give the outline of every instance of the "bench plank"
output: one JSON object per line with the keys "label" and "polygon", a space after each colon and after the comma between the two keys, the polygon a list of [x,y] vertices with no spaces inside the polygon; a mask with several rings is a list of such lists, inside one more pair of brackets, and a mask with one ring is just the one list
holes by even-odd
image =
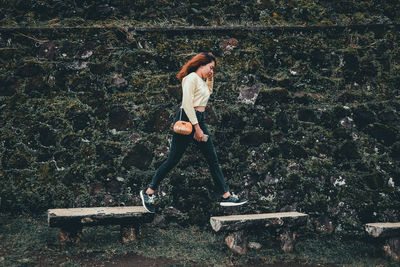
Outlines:
{"label": "bench plank", "polygon": [[386,223],[369,223],[365,225],[365,229],[368,233],[370,235],[374,237],[385,237],[396,236],[400,236],[400,222],[390,223],[392,222],[388,222]]}
{"label": "bench plank", "polygon": [[296,225],[305,224],[307,221],[308,215],[303,213],[295,212],[281,212],[277,213],[252,214],[240,215],[220,216],[210,217],[210,223],[214,231],[218,232],[222,230],[235,231],[251,226],[279,226],[285,224],[290,224],[295,223]]}
{"label": "bench plank", "polygon": [[121,224],[129,223],[139,218],[143,221],[147,221],[146,219],[150,220],[153,216],[153,214],[148,212],[141,206],[128,206],[124,207],[103,207],[81,208],[52,209],[48,209],[48,223],[50,227],[63,227],[71,225],[91,226],[94,225]]}

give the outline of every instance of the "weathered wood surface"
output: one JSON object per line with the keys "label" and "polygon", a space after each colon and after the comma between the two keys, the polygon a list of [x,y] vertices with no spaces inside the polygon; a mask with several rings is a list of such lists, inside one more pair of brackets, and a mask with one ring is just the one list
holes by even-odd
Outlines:
{"label": "weathered wood surface", "polygon": [[262,226],[266,227],[273,226],[285,226],[290,227],[295,225],[299,225],[306,224],[308,216],[307,214],[296,212],[282,212],[278,213],[251,214],[243,215],[218,216],[210,218],[210,223],[214,231],[218,232],[222,230],[231,231],[237,231],[241,229],[249,227]]}
{"label": "weathered wood surface", "polygon": [[386,222],[388,223],[369,223],[365,225],[365,229],[369,235],[370,235],[374,237],[391,237],[396,236],[400,237],[400,222],[396,222],[392,223],[390,222]]}
{"label": "weathered wood surface", "polygon": [[48,210],[48,226],[53,227],[68,228],[81,226],[104,225],[118,224],[125,225],[148,222],[153,218],[153,214],[148,212],[141,206],[128,206],[126,207],[104,207],[82,208],[51,209]]}

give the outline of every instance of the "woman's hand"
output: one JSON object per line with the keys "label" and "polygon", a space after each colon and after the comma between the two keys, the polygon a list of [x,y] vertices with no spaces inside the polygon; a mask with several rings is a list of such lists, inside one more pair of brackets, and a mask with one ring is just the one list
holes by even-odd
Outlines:
{"label": "woman's hand", "polygon": [[195,133],[194,136],[195,140],[199,142],[203,141],[204,135],[203,131],[202,130],[199,125],[200,124],[196,124],[194,125],[195,129]]}

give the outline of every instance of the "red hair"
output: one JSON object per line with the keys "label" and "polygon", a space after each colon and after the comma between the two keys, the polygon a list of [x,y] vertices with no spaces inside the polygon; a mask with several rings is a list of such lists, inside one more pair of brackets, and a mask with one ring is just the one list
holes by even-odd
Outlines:
{"label": "red hair", "polygon": [[213,61],[216,62],[215,56],[211,53],[205,53],[203,52],[198,54],[188,61],[184,65],[179,72],[176,77],[180,80],[181,80],[187,75],[192,72],[194,72],[201,66],[207,65],[209,63]]}

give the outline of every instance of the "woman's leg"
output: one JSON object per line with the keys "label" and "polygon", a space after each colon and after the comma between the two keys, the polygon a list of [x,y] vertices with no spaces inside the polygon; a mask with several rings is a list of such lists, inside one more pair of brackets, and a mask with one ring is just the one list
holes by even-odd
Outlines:
{"label": "woman's leg", "polygon": [[170,152],[167,160],[163,162],[161,166],[157,170],[149,186],[150,189],[155,190],[159,184],[172,168],[176,166],[182,157],[188,145],[193,137],[190,135],[186,136],[173,133],[172,141],[171,143]]}
{"label": "woman's leg", "polygon": [[[226,196],[229,196],[229,190],[227,185],[223,174],[221,169],[219,165],[218,158],[210,135],[207,142],[199,142],[195,141],[203,155],[204,155],[209,166],[211,174],[216,185],[219,196],[226,194]],[[204,123],[200,123],[200,127],[205,134],[209,135],[208,129]]]}

